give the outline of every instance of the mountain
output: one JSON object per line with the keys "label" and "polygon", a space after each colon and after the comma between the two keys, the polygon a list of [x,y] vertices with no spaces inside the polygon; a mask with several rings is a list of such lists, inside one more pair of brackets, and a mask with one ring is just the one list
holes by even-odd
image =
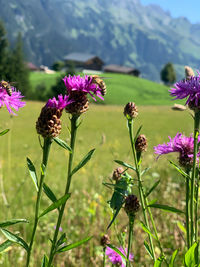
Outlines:
{"label": "mountain", "polygon": [[159,6],[155,5],[143,6],[139,0],[39,0],[30,0],[26,1],[22,0],[0,0],[1,7],[0,12],[0,18],[4,21],[10,43],[12,46],[19,31],[22,33],[27,60],[39,65],[40,64],[51,65],[55,60],[60,60],[67,54],[71,52],[82,52],[94,54],[98,56],[107,64],[119,64],[138,68],[141,72],[143,77],[149,79],[158,81],[160,78],[160,71],[164,64],[171,61],[175,66],[179,79],[184,75],[183,65],[189,65],[197,70],[200,64],[200,24],[192,24],[184,17],[176,18],[172,18],[169,13],[162,10]]}

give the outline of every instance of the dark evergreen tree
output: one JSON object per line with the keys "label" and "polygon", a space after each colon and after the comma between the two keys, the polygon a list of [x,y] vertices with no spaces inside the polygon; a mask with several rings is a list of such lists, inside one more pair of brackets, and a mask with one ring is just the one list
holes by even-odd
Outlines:
{"label": "dark evergreen tree", "polygon": [[8,57],[8,41],[6,35],[6,31],[4,27],[4,25],[2,21],[0,21],[0,80],[5,79],[6,79],[6,75],[8,71],[7,59]]}
{"label": "dark evergreen tree", "polygon": [[166,64],[161,71],[160,75],[161,79],[166,85],[170,85],[174,83],[176,80],[176,75],[172,62],[171,64],[170,62]]}
{"label": "dark evergreen tree", "polygon": [[16,82],[16,87],[21,91],[24,96],[28,96],[30,88],[29,75],[29,71],[26,64],[24,60],[23,47],[22,38],[20,33],[19,32],[17,39],[16,44],[13,50],[10,54],[8,61],[9,61],[9,72],[7,76],[7,79],[12,82]]}

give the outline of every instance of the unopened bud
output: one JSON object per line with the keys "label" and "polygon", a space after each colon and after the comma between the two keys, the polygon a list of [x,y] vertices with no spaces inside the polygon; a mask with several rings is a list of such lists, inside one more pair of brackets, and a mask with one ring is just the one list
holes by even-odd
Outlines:
{"label": "unopened bud", "polygon": [[136,117],[137,117],[138,113],[138,110],[136,106],[135,107],[135,103],[131,102],[130,102],[125,106],[124,110],[124,114],[127,118],[128,119],[132,119]]}
{"label": "unopened bud", "polygon": [[110,240],[108,235],[106,234],[102,236],[100,242],[101,246],[104,247],[106,247],[109,243],[110,245]]}
{"label": "unopened bud", "polygon": [[125,200],[125,206],[124,208],[128,216],[130,215],[134,215],[137,211],[138,213],[139,207],[140,209],[140,204],[138,199],[137,196],[133,195],[128,195]]}
{"label": "unopened bud", "polygon": [[145,135],[142,134],[138,136],[135,143],[135,148],[137,152],[145,152],[147,149],[148,143],[147,145],[147,140],[145,136]]}

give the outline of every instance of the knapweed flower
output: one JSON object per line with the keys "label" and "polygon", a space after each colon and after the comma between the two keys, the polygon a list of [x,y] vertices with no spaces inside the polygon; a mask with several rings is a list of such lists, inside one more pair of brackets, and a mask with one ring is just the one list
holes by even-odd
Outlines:
{"label": "knapweed flower", "polygon": [[66,87],[66,93],[69,97],[69,100],[73,100],[71,101],[73,102],[66,107],[66,111],[72,114],[76,114],[79,115],[87,111],[89,107],[89,102],[87,97],[88,93],[96,102],[95,96],[97,96],[101,99],[104,100],[102,96],[102,90],[100,86],[96,83],[94,81],[91,76],[80,77],[79,75],[77,76],[65,76],[63,80]]}
{"label": "knapweed flower", "polygon": [[135,215],[136,211],[137,213],[140,207],[140,204],[138,199],[137,196],[132,194],[133,195],[128,195],[125,200],[125,204],[124,208],[128,216],[130,216]]}
{"label": "knapweed flower", "polygon": [[46,104],[42,109],[39,117],[36,123],[36,127],[37,133],[41,135],[45,138],[48,137],[52,138],[56,137],[60,134],[61,130],[61,121],[60,119],[64,108],[71,103],[68,96],[65,96],[59,95],[57,101],[55,97],[53,99],[49,99]]}
{"label": "knapweed flower", "polygon": [[140,152],[145,152],[147,149],[148,143],[147,145],[147,140],[145,135],[142,134],[138,136],[136,140],[135,145],[136,151],[142,153]]}
{"label": "knapweed flower", "polygon": [[1,81],[0,84],[0,108],[4,106],[6,106],[7,109],[10,114],[15,115],[16,115],[12,109],[15,109],[17,112],[21,107],[25,106],[26,103],[20,100],[25,96],[22,96],[20,91],[18,91],[7,82],[5,81]]}
{"label": "knapweed flower", "polygon": [[171,95],[171,96],[176,97],[173,99],[182,99],[187,98],[186,104],[188,104],[189,108],[194,110],[197,111],[200,109],[200,76],[191,76],[187,79],[185,79],[174,84],[175,88],[171,88],[169,91]]}
{"label": "knapweed flower", "polygon": [[138,110],[136,106],[135,107],[135,103],[131,102],[129,102],[129,104],[128,102],[124,108],[124,114],[127,119],[131,119],[136,118],[138,114]]}
{"label": "knapweed flower", "polygon": [[[174,152],[178,152],[179,154],[179,161],[180,165],[185,166],[183,167],[188,167],[192,166],[193,158],[194,143],[194,139],[192,136],[188,137],[178,132],[174,138],[169,137],[169,142],[165,144],[158,144],[160,145],[154,147],[154,150],[157,155],[158,153],[158,157],[162,156],[161,155],[170,153]],[[200,154],[198,151],[197,158],[198,156],[199,158]],[[198,142],[200,141],[200,138],[197,139],[199,139]]]}
{"label": "knapweed flower", "polygon": [[[112,264],[123,267],[125,267],[125,261],[119,254],[109,247],[107,247],[106,250],[106,254],[109,258]],[[127,251],[126,249],[126,253],[122,247],[120,247],[118,248],[123,255],[126,256]],[[129,260],[132,261],[133,261],[133,254],[130,253],[129,256]]]}

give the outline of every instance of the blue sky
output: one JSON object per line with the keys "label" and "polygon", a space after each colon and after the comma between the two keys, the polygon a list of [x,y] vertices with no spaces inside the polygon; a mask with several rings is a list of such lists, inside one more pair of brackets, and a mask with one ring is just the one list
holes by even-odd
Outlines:
{"label": "blue sky", "polygon": [[143,5],[152,4],[152,3],[156,4],[160,6],[165,10],[171,11],[170,12],[172,17],[176,17],[183,16],[193,23],[197,23],[198,21],[200,24],[200,0],[140,0],[140,1]]}

